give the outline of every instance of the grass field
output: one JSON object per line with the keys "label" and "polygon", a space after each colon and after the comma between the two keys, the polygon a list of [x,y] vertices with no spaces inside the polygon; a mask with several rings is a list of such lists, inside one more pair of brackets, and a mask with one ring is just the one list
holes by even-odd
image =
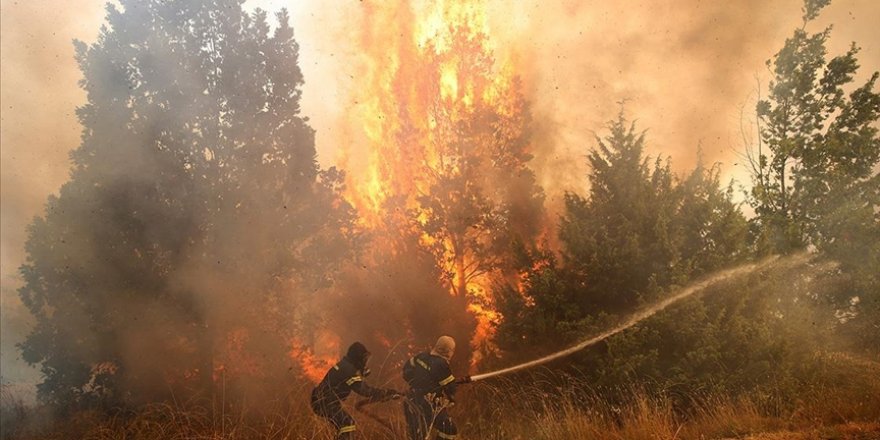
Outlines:
{"label": "grass field", "polygon": [[[772,392],[758,392],[734,398],[723,396],[688,396],[688,407],[682,407],[682,396],[669,394],[651,395],[636,388],[625,390],[614,403],[601,397],[573,378],[555,388],[536,376],[475,384],[462,391],[458,403],[451,410],[459,426],[461,439],[545,439],[550,440],[583,439],[633,440],[646,439],[743,439],[766,440],[793,439],[880,439],[880,363],[842,355],[832,355],[827,357],[833,369],[829,383],[806,390],[795,402],[775,400]],[[278,403],[264,402],[260,411],[248,406],[224,405],[220,401],[213,407],[182,402],[150,405],[133,412],[108,415],[96,412],[82,412],[60,419],[51,419],[45,411],[16,405],[13,396],[4,396],[4,438],[9,439],[301,439],[320,440],[333,438],[329,427],[312,415],[306,404],[306,385]],[[404,430],[399,402],[386,402],[351,411],[358,422],[361,439],[402,439]]]}

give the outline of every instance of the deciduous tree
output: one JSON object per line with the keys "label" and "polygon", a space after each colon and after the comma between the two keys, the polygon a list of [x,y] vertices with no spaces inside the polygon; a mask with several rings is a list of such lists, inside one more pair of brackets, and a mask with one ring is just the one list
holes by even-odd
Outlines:
{"label": "deciduous tree", "polygon": [[285,357],[296,316],[293,292],[325,286],[335,264],[350,252],[351,211],[339,196],[341,173],[317,166],[314,132],[299,109],[303,77],[298,65],[298,48],[285,11],[279,13],[274,31],[265,12],[246,13],[240,0],[194,0],[182,2],[127,0],[107,6],[107,22],[95,44],[75,43],[88,102],[76,111],[83,128],[81,145],[72,154],[71,178],[31,225],[21,298],[36,318],[37,326],[21,346],[25,360],[41,367],[44,377],[38,396],[50,403],[65,407],[97,400],[121,404],[161,398],[176,390],[209,390],[216,374],[264,376],[287,370]]}

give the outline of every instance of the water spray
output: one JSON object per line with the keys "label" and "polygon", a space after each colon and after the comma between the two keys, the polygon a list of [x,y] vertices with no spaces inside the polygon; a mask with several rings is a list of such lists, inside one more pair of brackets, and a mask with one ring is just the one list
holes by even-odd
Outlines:
{"label": "water spray", "polygon": [[[623,323],[594,337],[582,341],[570,347],[535,360],[491,372],[474,375],[460,379],[458,383],[469,383],[538,366],[574,353],[619,333],[663,310],[670,305],[704,290],[708,287],[724,280],[752,272],[776,260],[779,257],[769,257],[761,261],[740,266],[719,272],[699,282],[690,285],[682,289],[673,295],[633,315]],[[799,259],[804,257],[808,254],[804,253],[791,258]]]}

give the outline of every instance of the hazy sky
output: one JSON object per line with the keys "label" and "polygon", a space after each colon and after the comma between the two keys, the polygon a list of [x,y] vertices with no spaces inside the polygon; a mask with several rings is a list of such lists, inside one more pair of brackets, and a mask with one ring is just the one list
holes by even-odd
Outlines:
{"label": "hazy sky", "polygon": [[[537,122],[549,140],[534,164],[545,185],[576,189],[584,183],[584,157],[596,131],[618,111],[617,101],[626,100],[628,115],[648,130],[649,153],[670,155],[677,170],[692,166],[700,144],[707,162],[721,162],[724,178],[743,176],[736,153],[742,146],[739,129],[741,109],[752,111],[758,79],[766,86],[767,70],[764,64],[800,23],[800,0],[708,0],[578,1],[489,1],[492,37],[500,58],[512,59],[524,80]],[[68,152],[79,145],[79,128],[73,111],[86,99],[76,83],[81,76],[73,59],[72,39],[94,42],[104,18],[104,0],[0,0],[0,239],[0,335],[3,379],[20,380],[33,373],[22,366],[13,345],[27,332],[28,321],[15,292],[20,283],[16,268],[24,261],[25,226],[39,214],[48,195],[55,193],[68,176]],[[291,0],[250,0],[247,7],[289,8],[301,50],[300,63],[306,78],[303,107],[317,132],[319,159],[324,166],[336,163],[341,129],[354,104],[350,91],[358,88],[358,48],[352,32],[361,16],[361,2],[353,0],[298,2]],[[811,29],[834,23],[830,54],[842,53],[853,40],[861,46],[862,79],[880,67],[879,0],[834,0]]]}

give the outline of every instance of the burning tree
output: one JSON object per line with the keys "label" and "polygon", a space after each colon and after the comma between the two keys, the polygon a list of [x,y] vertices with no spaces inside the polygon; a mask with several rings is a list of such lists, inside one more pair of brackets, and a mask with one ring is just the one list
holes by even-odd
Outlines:
{"label": "burning tree", "polygon": [[[488,36],[484,5],[480,2],[448,2],[419,5],[402,1],[366,6],[367,21],[360,39],[366,56],[366,88],[362,98],[370,164],[362,174],[350,173],[347,197],[361,214],[364,228],[375,237],[366,266],[380,274],[409,261],[422,261],[420,292],[400,292],[406,296],[432,294],[424,298],[437,310],[430,334],[446,330],[469,338],[476,353],[490,351],[491,324],[497,319],[492,300],[493,283],[515,275],[514,243],[535,243],[543,229],[543,196],[528,165],[532,146],[529,111],[518,80],[510,68],[495,60]],[[364,281],[359,284],[368,288],[382,283]]]}
{"label": "burning tree", "polygon": [[45,379],[39,387],[40,398],[61,407],[88,403],[94,399],[119,404],[158,399],[170,392],[210,390],[214,379],[239,377],[278,378],[290,364],[286,357],[297,322],[295,292],[327,286],[334,267],[350,250],[352,211],[340,197],[342,175],[333,169],[318,169],[313,131],[300,113],[302,74],[298,67],[298,49],[285,10],[277,14],[278,26],[271,32],[266,12],[245,13],[241,0],[195,0],[184,2],[123,0],[120,7],[107,5],[107,23],[95,45],[75,44],[88,102],[77,111],[83,129],[81,146],[73,152],[71,178],[31,225],[21,298],[37,319],[37,326],[21,346],[25,360],[41,366]]}

